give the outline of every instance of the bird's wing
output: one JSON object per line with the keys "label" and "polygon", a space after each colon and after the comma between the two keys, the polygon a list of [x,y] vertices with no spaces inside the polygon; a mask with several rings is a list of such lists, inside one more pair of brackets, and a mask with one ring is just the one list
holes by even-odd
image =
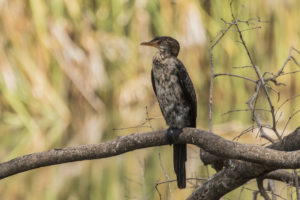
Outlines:
{"label": "bird's wing", "polygon": [[193,124],[191,124],[192,127],[196,127],[197,108],[197,100],[195,90],[192,82],[190,78],[186,69],[180,60],[176,58],[176,63],[178,71],[178,78],[179,78],[183,93],[184,93],[184,97],[186,100],[190,105],[191,111],[191,120]]}
{"label": "bird's wing", "polygon": [[151,70],[151,80],[153,89],[156,96],[157,96],[156,91],[155,80],[154,79],[153,70]]}

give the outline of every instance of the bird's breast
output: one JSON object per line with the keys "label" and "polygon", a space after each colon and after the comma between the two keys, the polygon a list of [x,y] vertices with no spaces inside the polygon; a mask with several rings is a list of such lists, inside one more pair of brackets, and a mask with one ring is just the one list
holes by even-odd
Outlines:
{"label": "bird's breast", "polygon": [[173,127],[177,127],[181,128],[186,126],[188,123],[187,121],[190,108],[185,100],[182,87],[181,88],[180,80],[178,76],[178,72],[176,66],[171,63],[172,62],[166,63],[162,63],[162,62],[158,64],[153,62],[153,73],[155,84],[156,93],[159,104],[165,119],[168,125]]}
{"label": "bird's breast", "polygon": [[177,74],[177,72],[175,68],[174,67],[162,64],[160,65],[155,65],[154,63],[153,68],[153,72],[155,83],[158,98],[168,98],[168,96],[173,99],[182,93],[181,88]]}

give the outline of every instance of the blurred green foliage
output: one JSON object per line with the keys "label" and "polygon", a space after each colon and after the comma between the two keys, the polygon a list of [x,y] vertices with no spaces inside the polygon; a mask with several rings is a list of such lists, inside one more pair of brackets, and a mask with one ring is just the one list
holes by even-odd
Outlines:
{"label": "blurred green foliage", "polygon": [[[0,153],[2,162],[21,155],[61,147],[105,141],[130,133],[162,129],[166,127],[151,87],[150,72],[154,49],[139,46],[139,42],[151,40],[155,35],[169,35],[178,39],[181,45],[180,58],[188,69],[197,91],[198,101],[198,112],[197,127],[208,128],[208,93],[210,73],[208,51],[210,43],[224,25],[220,18],[231,21],[229,1],[205,0],[147,0],[94,0],[90,1],[76,0],[53,0],[49,1],[35,0],[1,0],[0,6]],[[65,199],[70,200],[85,199],[160,199],[154,183],[167,180],[161,165],[170,177],[174,178],[171,159],[171,148],[166,146],[136,151],[112,158],[60,165],[35,170],[4,179],[0,181],[0,199]],[[244,20],[257,17],[266,22],[253,25],[241,25],[244,29],[257,26],[262,28],[243,32],[247,43],[257,65],[263,71],[275,72],[280,68],[288,54],[290,46],[300,49],[300,2],[296,0],[276,1],[245,1],[234,1],[234,13]],[[252,124],[250,114],[246,112],[235,112],[229,115],[221,115],[229,110],[246,108],[246,103],[254,90],[253,84],[237,79],[226,77],[220,77],[215,80],[214,97],[214,130],[226,137],[231,139]],[[243,48],[239,43],[236,32],[232,29],[214,50],[214,63],[216,72],[236,73],[255,79],[255,73],[250,69],[235,69],[231,67],[250,64]],[[207,170],[199,160],[199,149],[190,145],[188,163],[188,177],[207,177]],[[288,86],[276,88],[281,93],[279,104],[289,97],[298,94],[299,87],[298,74],[283,76],[280,80]],[[166,183],[158,186],[163,199],[184,199],[194,190],[195,181],[191,181],[186,190],[178,191],[175,183],[171,183],[171,193]],[[285,106],[279,124],[281,131],[291,113],[300,108],[299,101],[295,99]],[[242,199],[251,199],[252,191],[248,188],[256,189],[255,183],[249,183],[241,194],[239,189],[227,195],[228,199],[236,199],[240,194]],[[240,141],[257,144],[255,140],[256,133],[250,133]],[[295,116],[287,127],[291,130],[298,126],[299,117]],[[286,72],[297,70],[295,64],[289,63]],[[277,103],[277,93],[271,93],[276,109]],[[264,121],[270,120],[270,115],[261,113]],[[258,104],[263,107],[266,103],[262,101]],[[146,122],[147,117],[155,118]],[[214,170],[209,169],[210,176]]]}

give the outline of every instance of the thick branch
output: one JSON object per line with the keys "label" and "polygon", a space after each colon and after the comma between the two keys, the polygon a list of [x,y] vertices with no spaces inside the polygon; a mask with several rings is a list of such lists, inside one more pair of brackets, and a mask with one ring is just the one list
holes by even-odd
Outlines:
{"label": "thick branch", "polygon": [[[229,160],[226,167],[219,171],[214,175],[207,181],[194,191],[188,198],[188,200],[219,200],[222,196],[244,184],[250,180],[259,176],[263,173],[264,169],[261,168],[260,165],[246,162]],[[253,172],[248,170],[253,169]],[[253,167],[257,165],[257,168]]]}
{"label": "thick branch", "polygon": [[[165,131],[155,131],[157,132],[137,133],[120,137],[112,141],[98,144],[84,145],[59,149],[54,149],[49,151],[22,156],[4,163],[0,163],[0,177],[1,179],[18,173],[41,167],[76,161],[104,158],[114,156],[138,149],[163,145],[167,145],[168,141],[165,137]],[[244,144],[230,141],[207,131],[193,128],[185,128],[178,138],[178,142],[193,144],[198,146],[210,153],[224,158],[241,160],[258,163],[276,169],[291,168],[295,169],[300,167],[300,151],[286,152],[269,149],[260,146]],[[300,149],[300,137],[298,136],[300,133],[300,129],[298,129],[293,133],[295,137],[293,141],[296,146],[294,149]]]}
{"label": "thick branch", "polygon": [[[261,165],[237,160],[225,160],[224,157],[218,157],[207,152],[201,151],[201,157],[202,161],[206,164],[211,164],[218,172],[206,182],[202,185],[198,187],[188,199],[212,199],[212,200],[221,198],[224,195],[254,178],[260,177],[263,179],[267,178],[281,181],[292,184],[294,186],[296,185],[294,179],[294,175],[288,172],[281,170],[276,170],[272,172],[269,172],[275,169],[271,166],[266,165],[267,163]],[[275,149],[281,151],[295,151],[299,149],[300,134],[300,130],[299,128],[287,136],[283,138],[280,142],[272,144],[266,148]]]}
{"label": "thick branch", "polygon": [[[264,175],[262,178],[265,179],[270,179],[279,181],[284,182],[292,186],[296,186],[296,180],[294,174],[286,171],[284,170],[277,170],[273,171]],[[298,175],[298,182],[300,182],[300,178]]]}
{"label": "thick branch", "polygon": [[96,159],[110,157],[114,156],[134,150],[148,147],[164,145],[168,143],[164,135],[164,131],[158,131],[156,132],[142,133],[140,134],[138,133],[120,137],[112,141],[98,144],[93,144],[70,147],[58,149],[54,149],[49,151],[31,154],[19,157],[9,161],[0,164],[0,179],[2,179],[12,175],[33,169],[47,166],[71,162]]}

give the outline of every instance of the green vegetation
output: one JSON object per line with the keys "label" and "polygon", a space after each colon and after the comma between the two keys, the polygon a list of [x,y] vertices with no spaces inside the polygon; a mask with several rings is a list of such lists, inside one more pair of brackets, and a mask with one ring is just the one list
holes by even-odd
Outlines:
{"label": "green vegetation", "polygon": [[[169,35],[178,39],[181,44],[180,58],[188,69],[197,91],[198,101],[198,112],[197,127],[208,128],[208,96],[210,68],[208,51],[210,42],[224,25],[220,18],[231,21],[229,1],[207,1],[135,0],[95,0],[91,1],[73,0],[53,0],[49,1],[35,0],[2,0],[0,4],[0,157],[3,162],[21,155],[61,147],[100,142],[131,133],[162,129],[166,127],[151,87],[150,72],[154,49],[140,47],[138,43],[152,39],[154,35]],[[121,156],[101,160],[73,163],[39,169],[10,177],[0,181],[0,199],[65,199],[69,200],[84,199],[160,199],[155,189],[155,183],[166,180],[158,155],[160,151],[163,166],[171,178],[175,177],[171,164],[171,147],[165,146],[132,152]],[[244,36],[256,63],[262,71],[276,72],[282,65],[289,52],[290,45],[300,50],[300,20],[299,15],[300,1],[245,1],[234,2],[234,11],[244,20],[255,17],[267,22],[249,26],[262,28],[244,32]],[[218,77],[215,82],[214,95],[214,130],[230,139],[251,125],[251,114],[246,112],[237,112],[227,115],[221,114],[230,110],[247,108],[245,104],[254,90],[253,85],[242,80],[226,77]],[[231,67],[250,64],[243,48],[237,41],[237,34],[231,30],[214,51],[215,72],[235,73],[254,78],[256,73],[250,69],[235,69]],[[281,92],[279,104],[291,96],[298,94],[300,85],[299,74],[285,75],[280,80],[288,86],[276,88]],[[198,148],[189,146],[188,177],[207,177],[207,171],[200,162]],[[182,199],[194,191],[191,183],[185,191],[176,190],[176,183],[171,183],[172,192],[170,196],[167,184],[160,185],[159,189],[164,198]],[[284,126],[290,114],[300,108],[298,99],[283,107],[283,113],[279,126]],[[297,114],[291,121],[286,132],[299,126]],[[241,138],[241,141],[254,143],[255,132]],[[242,199],[251,199],[252,191],[243,189]],[[226,196],[230,199],[238,199],[239,189]],[[286,71],[297,71],[297,65],[290,63]],[[276,108],[277,93],[271,93]],[[256,189],[255,183],[251,183],[246,187]],[[270,115],[264,114],[263,120],[270,120]],[[148,117],[158,117],[148,122],[144,120]],[[259,102],[260,107],[264,106],[265,102]],[[250,28],[244,23],[243,29]],[[142,126],[134,127],[145,122]]]}

